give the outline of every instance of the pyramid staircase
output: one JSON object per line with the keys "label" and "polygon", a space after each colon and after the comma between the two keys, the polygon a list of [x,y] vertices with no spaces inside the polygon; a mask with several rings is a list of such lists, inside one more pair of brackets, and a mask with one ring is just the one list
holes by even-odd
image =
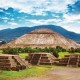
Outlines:
{"label": "pyramid staircase", "polygon": [[73,54],[71,55],[65,55],[65,57],[61,59],[60,58],[59,65],[72,67],[80,67],[80,55],[78,54]]}
{"label": "pyramid staircase", "polygon": [[0,55],[0,70],[10,70],[17,71],[21,70],[26,69],[26,63],[17,55]]}
{"label": "pyramid staircase", "polygon": [[27,58],[25,59],[29,61],[29,63],[31,63],[33,65],[52,65],[54,62],[55,57],[49,53],[30,53],[28,59]]}

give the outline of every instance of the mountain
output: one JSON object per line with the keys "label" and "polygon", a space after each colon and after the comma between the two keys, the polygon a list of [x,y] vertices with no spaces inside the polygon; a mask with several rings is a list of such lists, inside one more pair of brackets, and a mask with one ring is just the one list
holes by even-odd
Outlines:
{"label": "mountain", "polygon": [[66,38],[60,34],[50,29],[46,28],[40,28],[35,30],[34,30],[27,34],[22,35],[22,36],[8,43],[1,46],[2,48],[10,46],[11,47],[30,47],[34,48],[38,47],[38,48],[53,47],[60,46],[67,49],[72,48],[70,47],[76,48],[80,48],[80,45],[78,44],[74,41],[70,39]]}
{"label": "mountain", "polygon": [[59,26],[53,25],[39,25],[41,26],[27,27],[21,27],[13,29],[8,29],[0,30],[0,40],[10,41],[23,35],[32,31],[33,30],[40,28],[47,28],[59,33],[63,35],[64,37],[69,38],[77,42],[80,42],[80,34],[79,34],[65,30],[65,29]]}

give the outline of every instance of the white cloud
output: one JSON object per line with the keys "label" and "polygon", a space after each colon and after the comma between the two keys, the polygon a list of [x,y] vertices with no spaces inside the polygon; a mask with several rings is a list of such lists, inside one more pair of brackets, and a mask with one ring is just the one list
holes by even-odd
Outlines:
{"label": "white cloud", "polygon": [[22,12],[29,13],[33,13],[34,14],[35,12],[35,15],[44,15],[46,10],[47,11],[55,12],[53,11],[58,12],[63,12],[67,11],[67,6],[68,4],[72,4],[77,0],[36,0],[38,1],[34,0],[0,0],[0,7],[6,8],[7,9],[9,7],[16,8],[14,9],[19,9],[21,13]]}
{"label": "white cloud", "polygon": [[19,24],[17,23],[13,22],[9,22],[7,23],[13,26],[17,26]]}
{"label": "white cloud", "polygon": [[13,18],[10,19],[11,21],[15,21],[15,19]]}
{"label": "white cloud", "polygon": [[40,25],[46,25],[51,24],[55,24],[61,21],[60,19],[49,19],[45,20],[43,19],[39,20],[33,19],[35,20],[27,20],[26,19],[25,24],[29,24],[27,25],[31,26],[35,25],[33,26]]}
{"label": "white cloud", "polygon": [[[16,22],[17,23],[13,22],[9,22],[7,23],[11,26],[16,26],[14,27],[19,26],[25,25],[29,26],[33,25],[31,26],[38,25],[49,24],[53,24],[61,26],[63,26],[65,29],[73,31],[78,32],[80,33],[80,14],[76,15],[69,14],[65,14],[67,11],[67,5],[70,4],[74,4],[76,0],[0,0],[0,7],[3,8],[8,9],[8,7],[11,7],[19,10],[19,12],[30,13],[28,14],[35,15],[43,15],[43,16],[47,15],[46,12],[47,11],[58,13],[59,13],[59,12],[64,14],[63,18],[65,19],[61,20],[59,17],[59,19],[55,19],[54,17],[54,19],[50,19],[44,20],[45,19],[35,20],[37,19],[33,20],[25,19],[24,18],[23,16],[21,19],[18,20],[22,21],[22,20],[24,21],[22,25],[22,23],[19,24]],[[5,18],[5,22],[6,21],[9,19]],[[14,21],[14,18],[10,19],[13,21]],[[10,13],[5,13],[8,14],[10,15]]]}
{"label": "white cloud", "polygon": [[70,15],[72,14],[65,14],[64,16],[64,20],[60,21],[57,25],[59,25],[68,30],[71,31],[78,33],[80,33],[80,14],[76,15],[77,14]]}
{"label": "white cloud", "polygon": [[3,25],[0,25],[0,30],[6,29],[8,27],[4,27]]}
{"label": "white cloud", "polygon": [[69,14],[64,14],[64,16],[63,16],[65,21],[68,22],[72,22],[78,20],[76,21],[80,20],[80,14],[75,15],[77,14],[71,15],[72,14],[67,15]]}
{"label": "white cloud", "polygon": [[0,25],[0,30],[2,30],[4,28],[3,25]]}
{"label": "white cloud", "polygon": [[76,28],[76,25],[72,24],[74,25],[71,24],[70,25],[66,26],[68,25],[64,26],[63,27],[69,31],[76,32],[76,33],[80,33],[80,28],[79,24]]}
{"label": "white cloud", "polygon": [[52,24],[56,25],[61,26],[66,29],[70,31],[77,32],[75,33],[80,33],[80,15],[64,15],[64,19],[63,20],[59,19],[55,19],[54,17],[54,19],[50,19],[44,20],[45,19],[35,20],[29,20],[29,19],[25,21],[29,24],[27,25],[33,25],[31,26],[35,25],[33,26],[38,25],[43,25]]}
{"label": "white cloud", "polygon": [[10,18],[6,17],[1,18],[4,20],[8,20]]}
{"label": "white cloud", "polygon": [[0,9],[0,12],[4,12],[4,11]]}

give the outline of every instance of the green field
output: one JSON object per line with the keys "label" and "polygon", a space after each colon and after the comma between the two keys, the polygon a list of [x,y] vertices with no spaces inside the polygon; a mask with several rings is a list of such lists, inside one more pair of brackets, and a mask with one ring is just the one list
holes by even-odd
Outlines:
{"label": "green field", "polygon": [[42,74],[52,68],[52,67],[47,66],[49,67],[41,66],[34,66],[30,68],[25,70],[19,71],[0,71],[0,80],[13,80],[21,78],[23,78],[31,76],[39,76],[44,75]]}
{"label": "green field", "polygon": [[63,58],[64,56],[65,55],[69,55],[71,53],[67,52],[60,52],[58,53],[59,55],[59,59]]}
{"label": "green field", "polygon": [[28,53],[19,53],[20,57],[25,59],[26,56],[28,56]]}
{"label": "green field", "polygon": [[[13,80],[18,79],[21,78],[19,79],[31,76],[41,76],[42,75],[47,71],[53,68],[57,68],[59,66],[54,66],[46,65],[48,66],[44,65],[42,66],[32,66],[32,67],[25,70],[19,71],[4,71],[0,70],[0,80]],[[60,52],[59,54],[59,58],[65,57],[63,56],[70,53],[67,52]],[[26,56],[28,56],[28,53],[19,53],[20,57],[25,59]],[[0,50],[0,54],[2,54],[2,50]]]}
{"label": "green field", "polygon": [[[24,57],[28,56],[28,53],[19,53],[19,54],[21,58],[26,58]],[[2,50],[0,50],[0,54],[2,54]]]}
{"label": "green field", "polygon": [[[58,55],[59,53],[59,58],[63,58],[65,56],[63,55],[68,55],[70,53],[66,52],[59,52]],[[29,53],[20,53],[18,54],[22,57],[20,58],[24,58],[29,55],[27,54]],[[0,50],[0,54],[2,54],[2,50]]]}
{"label": "green field", "polygon": [[2,54],[2,50],[0,50],[0,54]]}
{"label": "green field", "polygon": [[[59,59],[64,57],[64,55],[69,55],[71,53],[65,52],[61,52],[57,53],[59,54]],[[28,56],[28,53],[19,53],[19,54],[22,58],[26,58],[24,57]]]}
{"label": "green field", "polygon": [[[38,76],[42,75],[45,71],[49,70],[51,67],[39,66],[32,66],[32,67],[25,70],[19,71],[6,71],[0,70],[0,80],[14,80],[18,78],[18,79],[21,78],[29,76]],[[26,58],[24,57],[28,56],[28,53],[19,53],[19,54],[21,58]],[[0,50],[0,54],[2,54],[2,50]]]}

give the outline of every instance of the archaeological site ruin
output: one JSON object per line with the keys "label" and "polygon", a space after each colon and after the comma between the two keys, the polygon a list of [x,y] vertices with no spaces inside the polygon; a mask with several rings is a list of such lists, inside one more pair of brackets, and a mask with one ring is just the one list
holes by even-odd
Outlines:
{"label": "archaeological site ruin", "polygon": [[13,55],[4,54],[0,55],[0,70],[8,70],[17,71],[26,69],[28,67],[24,61],[17,55]]}
{"label": "archaeological site ruin", "polygon": [[78,54],[72,54],[70,55],[65,55],[65,57],[61,59],[60,60],[58,65],[64,66],[75,67],[80,67],[80,55]]}
{"label": "archaeological site ruin", "polygon": [[44,53],[40,52],[41,53],[30,53],[28,59],[26,56],[26,60],[29,60],[27,61],[33,65],[40,65],[38,64],[43,65],[50,65],[54,64],[54,60],[56,59],[52,54],[48,53]]}

